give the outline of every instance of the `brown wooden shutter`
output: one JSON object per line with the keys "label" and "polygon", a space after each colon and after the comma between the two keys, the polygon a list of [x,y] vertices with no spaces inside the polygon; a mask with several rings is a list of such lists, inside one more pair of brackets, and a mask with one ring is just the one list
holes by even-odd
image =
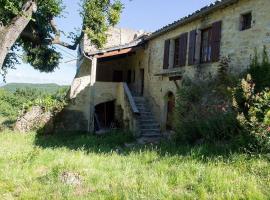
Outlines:
{"label": "brown wooden shutter", "polygon": [[187,51],[187,47],[188,33],[184,33],[180,35],[179,40],[179,66],[181,67],[186,65],[186,59]]}
{"label": "brown wooden shutter", "polygon": [[222,21],[218,21],[218,22],[213,23],[212,27],[212,31],[211,48],[212,46],[211,55],[211,60],[212,62],[216,62],[219,61],[220,55],[221,36],[222,26]]}
{"label": "brown wooden shutter", "polygon": [[196,42],[197,30],[194,30],[190,32],[189,35],[189,50],[188,65],[192,65],[195,64],[195,58],[196,46]]}
{"label": "brown wooden shutter", "polygon": [[166,40],[165,43],[164,48],[164,52],[163,65],[163,69],[168,69],[169,67],[169,59],[170,45],[170,40]]}

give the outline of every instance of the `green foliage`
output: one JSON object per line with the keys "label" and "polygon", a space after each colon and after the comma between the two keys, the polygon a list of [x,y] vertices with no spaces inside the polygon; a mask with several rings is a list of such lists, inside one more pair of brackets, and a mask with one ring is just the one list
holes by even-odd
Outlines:
{"label": "green foliage", "polygon": [[110,26],[113,26],[117,24],[120,19],[120,15],[123,8],[123,4],[118,0],[113,1],[109,0],[83,0],[81,14],[84,20],[83,22],[84,28],[83,32],[84,31],[87,35],[93,44],[100,48],[101,47],[106,43],[107,39],[106,31],[107,31]]}
{"label": "green foliage", "polygon": [[53,72],[56,67],[57,66],[58,66],[62,57],[60,53],[56,51],[54,47],[42,45],[34,48],[30,47],[25,48],[24,55],[24,60],[28,63],[32,65],[33,67],[41,72]]}
{"label": "green foliage", "polygon": [[[30,134],[19,134],[12,132],[5,132],[0,134],[0,199],[35,199],[39,200],[46,199],[79,199],[83,200],[92,199],[158,199],[162,200],[175,199],[267,199],[270,195],[270,170],[269,155],[250,155],[231,151],[228,146],[218,144],[214,145],[188,146],[182,146],[172,143],[164,143],[160,145],[136,146],[129,148],[124,146],[124,142],[131,142],[129,133],[113,133],[106,136],[80,135],[68,135],[38,136],[34,133]],[[62,174],[67,173],[78,174],[81,184],[75,185],[67,184],[62,181]]]}
{"label": "green foliage", "polygon": [[[25,29],[24,31],[28,37],[24,37],[23,33],[13,46],[13,50],[7,55],[4,64],[1,68],[4,76],[6,75],[8,69],[14,67],[18,61],[16,51],[15,49],[20,48],[23,50],[24,54],[23,60],[32,65],[36,69],[42,72],[52,72],[59,64],[62,57],[60,53],[53,47],[53,42],[55,38],[59,39],[60,30],[59,30],[51,23],[54,18],[61,17],[64,9],[63,0],[36,0],[37,8],[37,12],[33,13],[32,19]],[[123,6],[120,0],[81,0],[82,4],[81,14],[83,19],[82,30],[77,34],[71,35],[74,45],[64,45],[74,50],[79,43],[84,33],[87,34],[92,43],[98,47],[102,47],[106,43],[107,37],[106,32],[110,26],[116,25],[119,21]],[[25,0],[0,0],[0,25],[8,26],[16,16],[17,17],[23,14],[23,7],[27,1]]]}
{"label": "green foliage", "polygon": [[[11,92],[4,89],[0,89],[0,117],[4,118],[11,123],[7,125],[12,125],[16,120],[19,117],[27,111],[33,106],[41,106],[44,110],[49,111],[56,113],[61,110],[66,104],[66,98],[67,88],[59,88],[55,93],[50,93],[43,90],[34,89],[32,88],[18,89],[14,92]],[[0,126],[1,128],[1,123]]]}
{"label": "green foliage", "polygon": [[32,90],[36,90],[42,93],[47,93],[51,94],[55,93],[59,90],[61,89],[66,90],[70,87],[68,86],[62,86],[55,84],[40,84],[22,83],[8,83],[1,87],[1,88],[11,92],[16,92],[17,90],[21,91],[28,90],[26,91]]}
{"label": "green foliage", "polygon": [[248,71],[248,72],[251,76],[254,82],[256,83],[254,88],[256,92],[259,92],[263,90],[267,87],[270,87],[270,66],[269,59],[266,47],[264,46],[262,54],[262,60],[263,61],[259,62],[259,57],[256,49],[255,51],[255,55],[253,59],[252,58],[252,63]]}
{"label": "green foliage", "polygon": [[257,151],[270,151],[270,111],[270,89],[269,91],[270,83],[270,65],[267,51],[265,46],[262,53],[262,60],[263,61],[259,62],[259,58],[256,48],[254,57],[247,75],[233,90],[233,106],[238,115],[237,118],[241,126],[243,134],[241,140],[244,140],[248,145],[249,149]]}
{"label": "green foliage", "polygon": [[175,129],[177,133],[177,141],[186,143],[184,142],[193,143],[199,141],[197,140],[202,140],[210,142],[214,142],[218,140],[223,140],[221,141],[232,139],[238,132],[238,125],[235,119],[236,117],[230,106],[230,97],[226,88],[223,87],[215,81],[201,81],[195,82],[184,83],[178,93],[176,105],[175,122]]}
{"label": "green foliage", "polygon": [[18,95],[15,94],[2,89],[0,89],[0,116],[5,117],[11,120],[15,120],[18,116],[20,112],[23,108],[23,104],[28,100],[24,96]]}
{"label": "green foliage", "polygon": [[270,151],[270,111],[270,90],[266,89],[259,93],[255,93],[255,85],[249,74],[246,79],[243,79],[239,85],[234,90],[233,103],[234,107],[238,114],[237,118],[241,126],[242,130],[244,134],[243,137],[247,137],[246,138],[248,145],[251,150],[262,151]]}
{"label": "green foliage", "polygon": [[34,99],[33,100],[29,100],[23,104],[23,110],[26,111],[30,108],[34,106],[38,106],[42,107],[45,111],[49,111],[57,113],[63,109],[67,102],[66,101],[66,92],[68,92],[64,89],[60,89],[54,94],[45,94],[41,95]]}
{"label": "green foliage", "polygon": [[178,92],[176,104],[175,121],[175,128],[178,142],[184,142],[192,143],[200,141],[205,141],[212,142],[230,140],[236,136],[239,132],[239,128],[235,113],[231,107],[231,93],[229,88],[234,86],[237,79],[237,77],[229,74],[229,68],[230,58],[225,57],[220,60],[218,71],[216,78],[208,80],[201,80],[199,79],[192,81],[186,78],[183,81],[181,89]]}

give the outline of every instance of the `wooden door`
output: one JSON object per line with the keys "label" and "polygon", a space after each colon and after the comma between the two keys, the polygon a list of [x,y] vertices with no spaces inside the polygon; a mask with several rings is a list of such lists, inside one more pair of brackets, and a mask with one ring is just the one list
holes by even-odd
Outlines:
{"label": "wooden door", "polygon": [[175,97],[173,93],[171,92],[169,92],[167,98],[168,98],[167,105],[167,119],[166,126],[167,130],[172,130],[173,128],[174,111],[175,109]]}

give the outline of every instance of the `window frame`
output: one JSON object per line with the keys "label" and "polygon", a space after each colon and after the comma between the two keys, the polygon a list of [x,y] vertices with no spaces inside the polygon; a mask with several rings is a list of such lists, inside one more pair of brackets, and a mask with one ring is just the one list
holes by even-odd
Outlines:
{"label": "window frame", "polygon": [[[201,38],[200,55],[200,63],[204,64],[205,63],[211,63],[212,61],[212,26],[202,29],[201,30]],[[208,32],[207,43],[207,45],[204,45],[204,35],[207,31]],[[207,46],[207,58],[205,61],[204,56],[205,52],[204,47]],[[210,36],[209,38],[209,34],[210,32]]]}
{"label": "window frame", "polygon": [[[252,22],[253,18],[252,11],[247,11],[247,12],[240,14],[240,31],[244,31],[248,30],[252,28]],[[247,16],[250,16],[250,19],[247,19]],[[248,22],[249,24],[246,23]]]}

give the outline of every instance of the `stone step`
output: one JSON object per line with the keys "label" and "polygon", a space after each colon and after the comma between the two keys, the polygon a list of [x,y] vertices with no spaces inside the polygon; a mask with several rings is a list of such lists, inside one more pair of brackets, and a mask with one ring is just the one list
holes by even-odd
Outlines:
{"label": "stone step", "polygon": [[147,109],[139,109],[141,108],[138,109],[140,113],[151,113],[152,115],[152,113],[149,109],[145,108]]}
{"label": "stone step", "polygon": [[139,113],[141,114],[139,115],[144,116],[149,116],[149,115],[153,116],[153,114],[149,111],[143,111]]}
{"label": "stone step", "polygon": [[157,123],[152,123],[154,124],[148,123],[150,124],[145,123],[140,125],[141,129],[159,129],[159,124]]}
{"label": "stone step", "polygon": [[158,128],[142,128],[141,130],[142,134],[148,132],[156,132],[160,133],[160,129]]}
{"label": "stone step", "polygon": [[161,137],[161,134],[159,133],[145,133],[140,135],[143,137]]}
{"label": "stone step", "polygon": [[145,126],[151,125],[160,127],[159,126],[159,124],[154,120],[144,120],[146,121],[139,120],[139,122],[142,126],[146,125]]}

